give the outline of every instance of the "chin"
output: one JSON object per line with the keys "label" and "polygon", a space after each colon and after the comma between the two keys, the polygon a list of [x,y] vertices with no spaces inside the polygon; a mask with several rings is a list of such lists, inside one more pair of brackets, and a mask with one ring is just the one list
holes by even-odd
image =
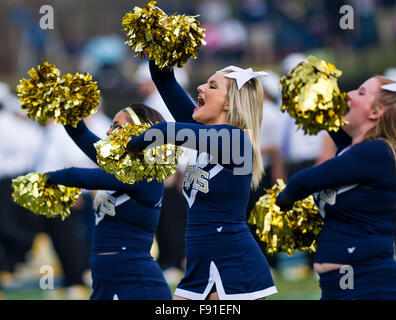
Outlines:
{"label": "chin", "polygon": [[193,117],[193,121],[194,119],[197,123],[204,124],[201,120],[200,117],[193,114],[192,119]]}
{"label": "chin", "polygon": [[200,122],[200,118],[201,118],[199,114],[199,113],[198,109],[197,111],[193,111],[195,112],[192,114],[193,121],[194,120],[198,122]]}

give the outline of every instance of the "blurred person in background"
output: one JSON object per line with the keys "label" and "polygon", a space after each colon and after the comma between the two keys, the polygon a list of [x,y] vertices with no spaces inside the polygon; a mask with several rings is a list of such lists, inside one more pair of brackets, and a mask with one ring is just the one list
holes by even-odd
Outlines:
{"label": "blurred person in background", "polygon": [[313,34],[314,29],[311,26],[308,19],[313,8],[315,1],[305,0],[285,0],[283,1],[271,1],[272,14],[274,27],[274,43],[277,54],[283,55],[295,51],[304,51],[312,48],[318,45],[317,39]]}
{"label": "blurred person in background", "polygon": [[38,125],[34,123],[19,111],[19,102],[16,96],[11,93],[8,85],[4,82],[0,82],[0,199],[2,206],[0,213],[0,284],[7,286],[16,283],[13,274],[18,264],[26,261],[28,252],[31,248],[34,240],[35,232],[27,225],[23,221],[30,218],[31,213],[22,207],[15,204],[12,197],[11,180],[17,176],[25,174],[33,170],[33,163],[32,159],[38,151],[42,128]]}
{"label": "blurred person in background", "polygon": [[378,4],[378,0],[349,0],[348,2],[354,9],[354,17],[355,15],[354,24],[354,34],[352,38],[346,39],[357,49],[362,49],[370,47],[378,43],[379,38],[377,29],[376,8]]}
{"label": "blurred person in background", "polygon": [[[50,238],[62,268],[63,274],[62,288],[65,288],[66,299],[86,299],[89,293],[85,283],[85,274],[89,268],[89,244],[86,234],[86,230],[84,220],[89,203],[85,202],[84,198],[88,198],[81,195],[71,210],[70,216],[62,222],[60,219],[51,219],[41,216],[32,216],[32,221],[25,220],[34,231],[46,233]],[[43,173],[52,170],[62,169],[68,166],[80,166],[91,165],[88,158],[77,148],[61,126],[57,125],[51,118],[44,127],[42,135],[40,139],[39,151],[34,159],[33,171]],[[60,295],[53,298],[60,298],[64,290],[59,290],[54,293]]]}
{"label": "blurred person in background", "polygon": [[107,26],[103,26],[100,31],[100,33],[88,40],[88,41],[82,49],[80,64],[80,69],[92,74],[95,79],[100,83],[101,89],[117,91],[124,87],[127,83],[120,69],[123,61],[129,49],[125,46],[123,38],[119,35],[115,33]]}
{"label": "blurred person in background", "polygon": [[280,139],[282,126],[282,114],[280,110],[280,91],[279,87],[280,76],[271,71],[268,71],[268,77],[262,78],[261,81],[263,85],[265,97],[263,107],[263,119],[260,138],[261,144],[261,150],[263,158],[264,167],[267,173],[266,177],[264,177],[264,181],[267,178],[266,187],[272,187],[272,185],[276,183],[277,179],[285,179],[286,177],[281,149],[280,150],[281,143]]}
{"label": "blurred person in background", "polygon": [[46,58],[46,49],[50,40],[51,34],[40,28],[40,26],[37,22],[39,19],[39,12],[33,9],[34,5],[28,4],[28,5],[19,3],[11,8],[9,20],[13,27],[20,30],[19,48],[17,55],[17,63],[18,73],[22,74],[24,71],[32,66],[37,65],[39,61]]}
{"label": "blurred person in background", "polygon": [[251,63],[263,64],[263,55],[266,59],[265,64],[274,61],[276,54],[274,50],[275,32],[272,17],[272,13],[270,4],[268,0],[246,0],[238,2],[238,9],[241,21],[247,29],[247,49],[243,58]]}
{"label": "blurred person in background", "polygon": [[245,25],[238,19],[233,16],[229,2],[222,0],[205,0],[198,5],[197,12],[199,12],[202,25],[205,29],[205,40],[208,44],[203,47],[203,53],[208,53],[211,59],[207,59],[210,60],[215,59],[222,62],[229,63],[241,60],[245,52],[247,43],[247,31]]}
{"label": "blurred person in background", "polygon": [[43,16],[39,8],[43,5],[36,1],[18,1],[16,4],[12,5],[9,14],[9,22],[12,27],[19,32],[14,34],[17,36],[18,50],[16,54],[17,73],[22,74],[33,66],[41,63],[42,61],[49,60],[54,64],[64,66],[70,64],[67,54],[66,44],[63,39],[63,34],[60,32],[61,28],[57,25],[58,19],[53,19],[53,28],[49,30],[41,27],[40,20]]}

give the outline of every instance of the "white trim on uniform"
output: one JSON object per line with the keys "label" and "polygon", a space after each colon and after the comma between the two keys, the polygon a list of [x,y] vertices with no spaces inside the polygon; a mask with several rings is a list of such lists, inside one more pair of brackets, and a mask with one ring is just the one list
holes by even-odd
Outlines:
{"label": "white trim on uniform", "polygon": [[131,199],[127,194],[123,194],[121,195],[117,197],[116,196],[115,207],[118,206]]}
{"label": "white trim on uniform", "polygon": [[182,191],[182,192],[184,196],[187,201],[190,208],[194,204],[195,200],[198,190],[194,189],[191,190],[190,195],[189,197],[185,191],[184,192],[184,187]]}
{"label": "white trim on uniform", "polygon": [[215,164],[217,165],[213,167],[209,172],[209,179],[213,178],[215,176],[221,171],[225,168],[219,164]]}
{"label": "white trim on uniform", "polygon": [[209,278],[208,283],[203,293],[201,294],[186,290],[178,288],[177,287],[173,295],[182,297],[193,300],[204,300],[208,295],[213,285],[216,284],[216,291],[218,294],[220,300],[253,300],[265,297],[269,295],[274,294],[278,292],[275,285],[268,288],[261,290],[253,292],[248,293],[232,294],[226,294],[221,280],[220,274],[214,262],[211,261],[209,273]]}

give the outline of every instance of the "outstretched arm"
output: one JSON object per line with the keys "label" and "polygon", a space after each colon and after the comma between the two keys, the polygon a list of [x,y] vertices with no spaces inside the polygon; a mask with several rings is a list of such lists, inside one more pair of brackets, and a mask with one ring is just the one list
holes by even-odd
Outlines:
{"label": "outstretched arm", "polygon": [[[353,148],[341,155],[331,159],[318,166],[306,169],[299,172],[290,178],[285,189],[278,195],[276,203],[282,208],[288,208],[296,201],[303,199],[314,193],[331,188],[335,188],[354,184],[365,183],[369,183],[381,178],[389,172],[393,172],[394,168],[394,161],[390,153],[389,147],[382,141],[375,140],[362,143],[353,147]],[[393,175],[386,179],[392,179]]]}
{"label": "outstretched arm", "polygon": [[173,70],[159,69],[152,60],[150,63],[150,72],[153,80],[161,96],[170,112],[177,122],[193,122],[192,115],[196,106],[195,104],[188,95],[185,91],[179,84],[176,79]]}
{"label": "outstretched arm", "polygon": [[124,192],[132,196],[136,199],[150,204],[154,204],[158,202],[158,195],[162,194],[163,184],[156,181],[149,182],[145,181],[140,181],[133,184],[126,184],[118,180],[112,175],[107,173],[99,168],[77,168],[74,167],[50,172],[47,172],[48,177],[47,184],[58,184],[70,187],[76,187],[89,190],[111,190]]}
{"label": "outstretched arm", "polygon": [[80,149],[93,161],[97,164],[96,155],[96,150],[94,144],[101,139],[91,132],[86,125],[83,120],[78,122],[77,128],[67,125],[63,126],[68,134]]}
{"label": "outstretched arm", "polygon": [[251,160],[252,153],[252,149],[250,141],[247,135],[239,128],[228,125],[203,125],[194,123],[166,122],[162,122],[154,125],[140,135],[130,140],[127,146],[128,150],[132,152],[139,152],[143,150],[147,147],[154,147],[169,143],[191,149],[198,150],[198,153],[206,152],[212,156],[214,162],[231,167],[241,167]]}

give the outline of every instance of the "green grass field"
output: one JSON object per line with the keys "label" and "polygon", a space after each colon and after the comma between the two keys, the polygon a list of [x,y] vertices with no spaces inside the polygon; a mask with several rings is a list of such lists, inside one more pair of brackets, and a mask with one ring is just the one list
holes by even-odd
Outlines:
{"label": "green grass field", "polygon": [[[277,294],[269,296],[267,300],[318,300],[320,297],[320,291],[317,279],[313,275],[304,280],[292,281],[287,281],[278,276],[274,275],[274,281],[278,290]],[[65,299],[61,289],[58,286],[51,290],[50,289],[44,290],[40,289],[37,281],[37,287],[35,287],[31,284],[17,288],[5,288],[0,295],[0,299],[11,300],[52,300]],[[176,288],[176,284],[170,284],[172,291]]]}
{"label": "green grass field", "polygon": [[274,276],[274,280],[276,287],[277,285],[278,292],[277,294],[269,296],[267,300],[319,300],[321,294],[319,286],[319,282],[314,275],[313,275],[308,278],[303,280],[293,281],[287,281],[279,277]]}
{"label": "green grass field", "polygon": [[[26,263],[20,266],[13,275],[9,275],[12,280],[5,284],[7,282],[0,271],[0,281],[3,285],[3,290],[0,290],[0,300],[67,300],[71,296],[67,296],[64,288],[60,287],[61,279],[63,275],[60,264],[49,237],[44,234],[39,234],[32,249],[33,253]],[[320,291],[318,279],[308,266],[300,268],[293,268],[288,271],[280,267],[278,271],[272,270],[273,279],[279,293],[267,297],[268,300],[318,300],[320,297]],[[39,285],[41,275],[38,270],[44,265],[49,265],[53,267],[54,271],[54,289],[41,289]],[[91,291],[85,287],[82,291],[78,292],[79,299],[89,299]],[[168,283],[173,293],[178,281],[173,283]],[[294,277],[299,278],[304,278],[301,280],[289,281],[286,277]],[[151,254],[156,255],[155,249]],[[88,276],[90,280],[90,273]]]}

